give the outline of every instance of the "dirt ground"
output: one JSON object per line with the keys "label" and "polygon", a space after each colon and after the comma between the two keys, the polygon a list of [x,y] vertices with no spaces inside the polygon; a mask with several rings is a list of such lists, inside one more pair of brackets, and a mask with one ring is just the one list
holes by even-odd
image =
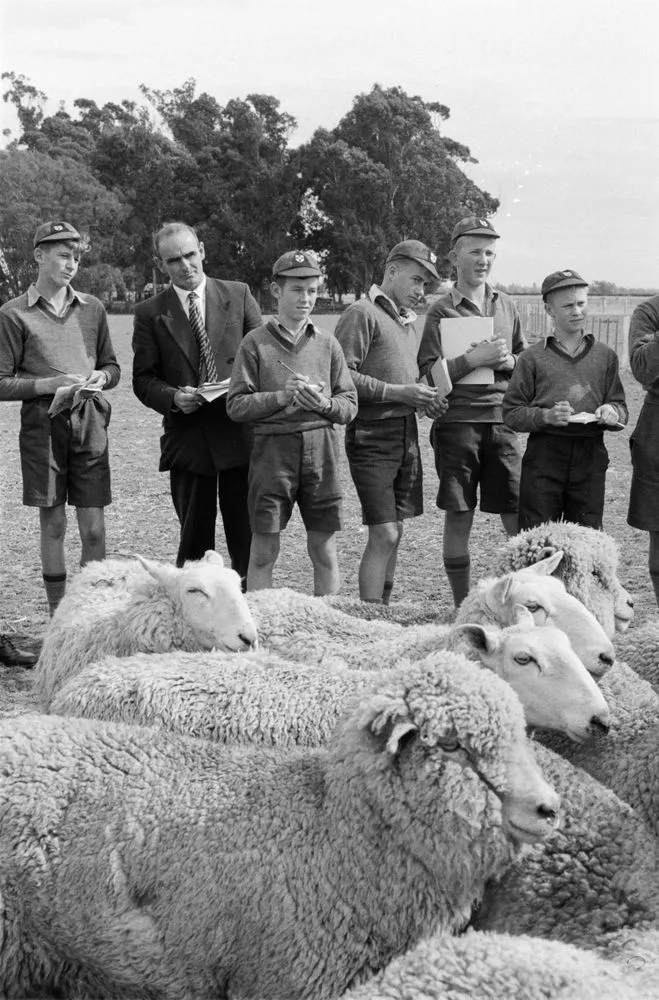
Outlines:
{"label": "dirt ground", "polygon": [[[177,523],[170,500],[167,475],[158,472],[160,417],[136,400],[131,389],[131,316],[110,316],[112,338],[124,376],[110,396],[113,408],[110,430],[114,502],[106,511],[107,556],[139,554],[161,560],[174,561],[178,536]],[[47,607],[40,575],[38,512],[22,506],[18,440],[20,403],[1,403],[0,414],[0,630],[14,632],[22,646],[38,650],[48,623]],[[618,541],[621,550],[620,577],[635,599],[637,625],[657,613],[647,571],[647,536],[625,524],[631,471],[628,441],[642,402],[643,391],[628,372],[622,374],[630,410],[630,429],[607,435],[610,463],[607,480],[605,528]],[[425,476],[425,515],[407,523],[399,558],[394,599],[437,602],[448,618],[452,605],[441,562],[442,513],[435,507],[436,481],[432,452],[428,442],[429,420],[420,420]],[[358,563],[366,540],[357,500],[346,463],[343,469],[345,504],[345,527],[338,540],[343,593],[356,595]],[[276,571],[276,584],[311,592],[312,578],[301,520],[297,513],[282,538],[281,554]],[[505,538],[497,517],[477,513],[472,538],[472,581],[488,572],[492,553]],[[0,714],[15,714],[30,709],[30,672],[0,667]],[[70,511],[66,546],[69,574],[76,572],[80,554],[75,515]],[[321,317],[318,324],[330,329],[337,317]],[[218,530],[218,550],[226,555],[222,532]]]}

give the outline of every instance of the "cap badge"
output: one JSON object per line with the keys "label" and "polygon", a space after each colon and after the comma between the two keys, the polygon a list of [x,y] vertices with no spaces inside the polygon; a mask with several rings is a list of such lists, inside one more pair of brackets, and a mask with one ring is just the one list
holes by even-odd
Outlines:
{"label": "cap badge", "polygon": [[299,252],[294,255],[294,259],[295,263],[297,263],[301,264],[305,263],[305,255]]}
{"label": "cap badge", "polygon": [[58,232],[59,232],[65,229],[64,225],[60,223],[57,223],[52,226],[53,231]]}
{"label": "cap badge", "polygon": [[569,278],[574,276],[573,272],[570,270],[566,270],[562,272],[561,272],[563,277]]}
{"label": "cap badge", "polygon": [[434,265],[437,261],[437,257],[435,253],[431,251],[429,251],[429,258],[430,262]]}
{"label": "cap badge", "polygon": [[479,225],[485,227],[489,227],[487,220],[480,219],[478,222]]}

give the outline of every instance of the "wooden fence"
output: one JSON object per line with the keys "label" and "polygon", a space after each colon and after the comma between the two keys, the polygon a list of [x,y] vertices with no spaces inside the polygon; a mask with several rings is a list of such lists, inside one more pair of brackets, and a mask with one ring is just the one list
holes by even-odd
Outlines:
{"label": "wooden fence", "polygon": [[[598,310],[591,299],[589,314],[587,318],[587,329],[594,334],[595,338],[605,343],[614,349],[618,355],[621,367],[629,367],[628,337],[631,312],[636,302],[629,304],[629,311],[613,313]],[[529,343],[533,342],[546,335],[550,328],[550,321],[541,300],[532,299],[522,296],[513,296],[520,314],[523,330]]]}

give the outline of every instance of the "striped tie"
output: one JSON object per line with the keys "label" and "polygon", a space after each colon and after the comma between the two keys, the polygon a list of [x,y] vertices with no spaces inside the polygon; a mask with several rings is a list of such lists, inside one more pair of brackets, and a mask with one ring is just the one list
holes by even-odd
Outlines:
{"label": "striped tie", "polygon": [[219,379],[215,360],[212,349],[202,318],[198,302],[198,297],[195,292],[190,292],[188,296],[189,310],[189,321],[196,339],[200,353],[199,376],[200,384],[206,382],[217,383]]}

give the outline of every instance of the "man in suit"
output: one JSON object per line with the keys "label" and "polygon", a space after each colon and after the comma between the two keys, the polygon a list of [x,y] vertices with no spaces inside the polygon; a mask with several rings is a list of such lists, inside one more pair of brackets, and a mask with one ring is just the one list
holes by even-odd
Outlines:
{"label": "man in suit", "polygon": [[214,549],[218,498],[232,567],[244,578],[247,572],[251,538],[247,505],[247,492],[249,449],[242,427],[227,418],[225,396],[208,404],[196,390],[204,382],[229,377],[237,348],[244,335],[261,323],[260,311],[246,284],[207,277],[203,271],[204,247],[193,228],[178,221],[164,224],[153,238],[155,262],[172,281],[168,289],[135,306],[133,341],[133,390],[142,403],[164,415],[159,470],[169,472],[172,499],[181,527],[177,566],[186,560],[201,558],[207,549]]}

